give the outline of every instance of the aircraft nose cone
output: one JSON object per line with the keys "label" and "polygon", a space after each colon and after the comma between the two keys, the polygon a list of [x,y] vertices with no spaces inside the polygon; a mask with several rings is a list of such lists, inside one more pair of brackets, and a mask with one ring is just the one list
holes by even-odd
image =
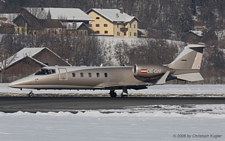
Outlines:
{"label": "aircraft nose cone", "polygon": [[16,84],[15,81],[8,84],[10,85],[7,86],[14,88],[17,86],[17,82]]}
{"label": "aircraft nose cone", "polygon": [[19,79],[21,80],[17,80],[12,82],[7,86],[14,88],[20,88],[22,84],[23,86],[24,84],[24,79]]}

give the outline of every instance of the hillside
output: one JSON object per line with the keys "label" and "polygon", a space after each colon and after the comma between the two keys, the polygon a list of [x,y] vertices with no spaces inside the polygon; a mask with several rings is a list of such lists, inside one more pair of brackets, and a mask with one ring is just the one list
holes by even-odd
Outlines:
{"label": "hillside", "polygon": [[[211,47],[205,50],[203,63],[202,64],[202,73],[207,79],[207,83],[222,83],[225,81],[224,77],[225,73],[225,61],[224,57],[225,41],[223,38],[224,34],[225,8],[225,2],[222,0],[213,1],[215,0],[176,0],[178,1],[170,0],[114,0],[36,0],[0,0],[0,13],[14,13],[19,11],[23,7],[50,7],[79,8],[85,12],[91,8],[123,8],[126,13],[136,16],[140,21],[139,26],[138,27],[147,31],[147,38],[129,39],[106,37],[98,37],[94,36],[88,37],[79,36],[77,37],[65,35],[63,34],[59,36],[53,34],[39,35],[1,35],[0,52],[0,61],[4,60],[7,56],[10,56],[25,47],[48,47],[59,55],[64,59],[69,59],[69,62],[73,65],[98,65],[102,64],[107,65],[118,65],[140,63],[164,64],[169,62],[177,55],[179,48],[183,47],[183,44],[202,42]],[[198,37],[198,41],[190,40],[189,37]],[[215,35],[220,34],[220,41]]]}

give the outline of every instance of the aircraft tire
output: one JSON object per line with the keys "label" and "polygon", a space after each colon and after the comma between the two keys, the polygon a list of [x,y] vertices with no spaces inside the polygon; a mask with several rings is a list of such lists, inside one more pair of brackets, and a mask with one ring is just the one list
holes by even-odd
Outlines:
{"label": "aircraft tire", "polygon": [[113,97],[117,97],[117,95],[114,91],[114,93],[110,93],[110,96]]}
{"label": "aircraft tire", "polygon": [[128,97],[128,94],[121,94],[121,97],[125,98],[123,97]]}
{"label": "aircraft tire", "polygon": [[32,91],[27,95],[30,97],[34,97],[34,95]]}

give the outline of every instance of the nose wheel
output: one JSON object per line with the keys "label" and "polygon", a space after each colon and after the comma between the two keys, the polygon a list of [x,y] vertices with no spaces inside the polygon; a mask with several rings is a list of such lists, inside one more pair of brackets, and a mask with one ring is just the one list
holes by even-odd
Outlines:
{"label": "nose wheel", "polygon": [[34,97],[34,93],[32,91],[27,95],[30,97]]}

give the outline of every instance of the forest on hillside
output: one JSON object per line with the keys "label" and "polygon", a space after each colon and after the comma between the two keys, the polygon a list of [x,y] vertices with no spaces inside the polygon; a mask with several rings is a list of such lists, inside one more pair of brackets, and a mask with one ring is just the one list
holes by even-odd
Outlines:
{"label": "forest on hillside", "polygon": [[162,33],[160,34],[164,39],[164,36],[168,36],[167,33],[169,31],[176,33],[176,40],[180,40],[183,35],[191,29],[193,29],[194,23],[193,16],[197,20],[206,23],[206,28],[208,31],[205,35],[223,27],[224,26],[225,8],[225,0],[31,0],[1,0],[5,2],[5,6],[1,7],[0,12],[18,12],[21,7],[52,7],[75,8],[79,8],[85,12],[91,8],[119,8],[123,7],[126,13],[136,16],[141,22],[139,24],[139,28],[148,29],[155,29]]}
{"label": "forest on hillside", "polygon": [[[205,37],[208,41],[206,45],[211,47],[205,50],[201,71],[206,79],[205,83],[225,83],[225,62],[224,58],[225,40],[216,40],[212,38],[212,34],[219,30],[224,29],[225,5],[225,0],[0,0],[0,2],[4,2],[0,8],[0,13],[14,13],[19,11],[21,7],[52,7],[75,8],[79,8],[85,12],[91,8],[123,8],[125,12],[136,17],[140,20],[139,27],[148,31],[155,30],[160,35],[160,39],[153,39],[147,38],[136,42],[131,45],[124,42],[119,42],[113,45],[108,45],[107,41],[101,40],[95,36],[88,37],[82,36],[79,37],[69,36],[65,34],[57,35],[48,34],[44,35],[7,35],[3,37],[0,46],[0,61],[1,61],[23,48],[29,46],[43,46],[48,47],[51,49],[64,59],[69,59],[69,62],[73,65],[98,65],[102,64],[107,65],[115,65],[113,58],[115,58],[118,63],[117,65],[141,63],[156,64],[165,64],[170,62],[179,52],[180,45],[168,43],[166,39],[170,39],[171,33],[174,35],[173,40],[184,42],[182,37],[186,35],[189,31],[193,29],[196,21],[204,23],[206,27],[203,31],[203,40]],[[114,52],[110,51],[114,48]]]}

